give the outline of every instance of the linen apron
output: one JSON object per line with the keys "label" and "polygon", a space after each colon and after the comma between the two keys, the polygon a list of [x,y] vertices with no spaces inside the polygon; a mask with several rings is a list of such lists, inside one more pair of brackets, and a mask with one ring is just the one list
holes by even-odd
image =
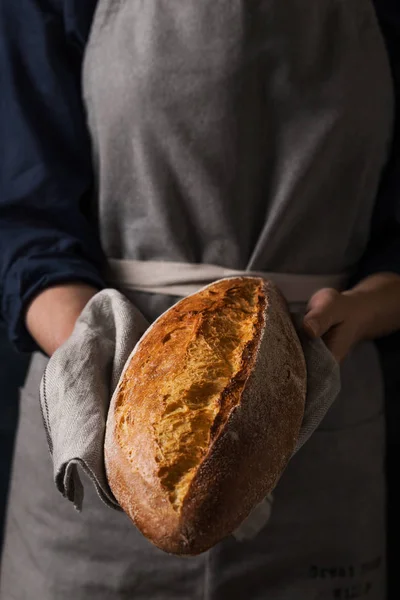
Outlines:
{"label": "linen apron", "polygon": [[[98,189],[93,211],[107,256],[113,260],[164,261],[218,265],[231,269],[317,275],[346,273],[357,263],[367,243],[377,186],[390,139],[393,111],[389,66],[371,2],[366,0],[99,0],[85,60],[84,87]],[[55,489],[38,400],[39,383],[47,360],[41,353],[34,356],[22,394],[2,568],[0,600],[119,600],[126,599],[145,600],[317,600],[361,598],[383,600],[385,592],[384,437],[382,382],[375,346],[365,342],[353,350],[341,366],[342,392],[319,429],[292,460],[276,489],[271,521],[255,539],[241,543],[229,538],[201,557],[185,559],[164,555],[140,535],[123,514],[105,508],[86,479],[84,513],[78,515]],[[176,296],[125,289],[126,293],[150,321],[178,300]]]}

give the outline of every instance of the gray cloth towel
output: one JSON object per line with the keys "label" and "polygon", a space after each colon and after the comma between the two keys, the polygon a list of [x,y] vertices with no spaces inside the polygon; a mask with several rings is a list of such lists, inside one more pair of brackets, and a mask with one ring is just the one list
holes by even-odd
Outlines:
{"label": "gray cloth towel", "polygon": [[[108,485],[105,472],[103,447],[107,412],[112,394],[117,385],[125,364],[135,345],[150,325],[125,296],[113,289],[106,289],[95,295],[86,306],[79,318],[71,336],[54,354],[48,362],[41,382],[40,395],[43,418],[53,462],[55,483],[60,492],[81,511],[84,492],[78,471],[78,465],[89,475],[101,499],[111,508],[120,509]],[[310,341],[301,331],[301,316],[296,316],[296,321],[307,364],[308,380],[306,411],[296,451],[304,444],[320,423],[340,390],[340,380],[339,367],[321,340]],[[235,534],[239,540],[255,535],[265,524],[269,517],[271,498],[257,507]]]}
{"label": "gray cloth towel", "polygon": [[[340,391],[340,367],[321,339],[310,340],[302,328],[303,314],[295,314],[292,318],[301,342],[307,366],[307,391],[305,411],[299,437],[294,454],[303,446],[320,424]],[[272,493],[257,505],[248,517],[234,533],[235,538],[240,541],[254,537],[267,523],[271,514],[273,497]]]}

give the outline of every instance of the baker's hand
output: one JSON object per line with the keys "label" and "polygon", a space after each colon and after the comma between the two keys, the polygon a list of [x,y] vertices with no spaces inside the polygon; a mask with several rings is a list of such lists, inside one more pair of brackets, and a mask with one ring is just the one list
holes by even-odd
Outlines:
{"label": "baker's hand", "polygon": [[322,337],[327,346],[337,361],[341,362],[352,348],[360,339],[362,327],[360,310],[357,297],[340,293],[333,289],[322,289],[315,294],[311,299],[308,306],[308,311],[304,320],[304,328],[306,332],[310,337],[315,338]]}
{"label": "baker's hand", "polygon": [[69,337],[81,312],[89,301],[99,290],[83,283],[67,283],[61,285],[57,285],[44,290],[32,300],[26,311],[26,327],[39,346],[50,357]]}
{"label": "baker's hand", "polygon": [[363,340],[376,338],[400,329],[400,277],[392,273],[378,273],[367,278],[352,289],[341,293],[332,289],[323,289],[314,294],[309,303],[307,313],[304,319],[304,329],[313,338],[322,337],[328,347],[338,362],[342,361],[354,345]]}

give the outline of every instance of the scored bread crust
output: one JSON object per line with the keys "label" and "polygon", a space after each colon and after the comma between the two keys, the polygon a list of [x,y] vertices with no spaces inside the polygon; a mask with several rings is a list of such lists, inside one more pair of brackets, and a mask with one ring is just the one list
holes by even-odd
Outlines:
{"label": "scored bread crust", "polygon": [[[144,335],[129,357],[111,402],[107,422],[105,444],[105,464],[109,484],[120,505],[143,534],[165,552],[181,555],[195,555],[206,551],[235,530],[261,500],[274,489],[296,446],[304,412],[306,393],[306,367],[303,352],[284,298],[273,283],[252,277],[228,278],[212,284],[179,302],[157,319]],[[210,446],[195,470],[179,509],[175,507],[160,477],[160,450],[154,432],[164,410],[161,402],[146,402],[146,397],[132,397],[131,390],[137,383],[137,373],[129,367],[142,355],[157,364],[157,345],[164,341],[167,325],[178,318],[180,309],[193,314],[193,320],[202,309],[202,295],[211,291],[217,297],[227,291],[226,285],[243,286],[250,280],[259,284],[260,309],[252,340],[245,346],[241,370],[225,389],[224,406],[213,423]],[[171,360],[179,364],[185,349],[177,346],[171,352]],[[166,361],[165,370],[166,378],[173,363]],[[152,346],[146,347],[148,339],[152,339]]]}

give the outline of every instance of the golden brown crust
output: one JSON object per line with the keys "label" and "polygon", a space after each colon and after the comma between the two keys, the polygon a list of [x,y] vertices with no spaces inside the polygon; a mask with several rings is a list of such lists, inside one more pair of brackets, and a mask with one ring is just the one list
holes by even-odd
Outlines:
{"label": "golden brown crust", "polygon": [[163,550],[175,554],[192,555],[205,551],[233,531],[260,500],[274,488],[295,447],[304,411],[306,387],[306,372],[303,353],[284,300],[274,285],[259,278],[247,277],[222,280],[183,300],[162,315],[143,337],[128,362],[112,400],[107,425],[105,448],[106,469],[111,489],[122,507],[146,537]]}

